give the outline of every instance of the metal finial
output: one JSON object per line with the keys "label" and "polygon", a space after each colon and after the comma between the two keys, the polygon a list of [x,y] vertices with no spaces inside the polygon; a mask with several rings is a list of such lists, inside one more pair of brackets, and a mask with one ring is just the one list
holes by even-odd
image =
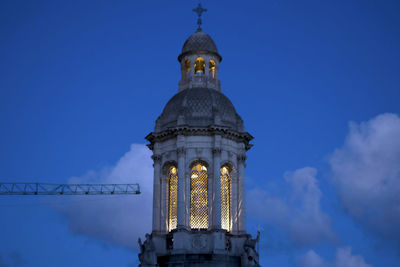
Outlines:
{"label": "metal finial", "polygon": [[197,21],[198,27],[197,31],[201,31],[201,26],[202,22],[201,17],[202,13],[207,11],[207,9],[202,8],[201,3],[199,3],[197,7],[198,8],[193,9],[192,11],[198,14],[198,19]]}

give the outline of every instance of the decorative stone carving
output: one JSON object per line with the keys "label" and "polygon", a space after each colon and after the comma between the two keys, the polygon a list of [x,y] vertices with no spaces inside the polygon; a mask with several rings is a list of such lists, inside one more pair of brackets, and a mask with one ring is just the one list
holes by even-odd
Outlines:
{"label": "decorative stone carving", "polygon": [[148,234],[146,234],[146,239],[143,244],[141,240],[139,237],[138,241],[140,252],[138,255],[140,261],[140,265],[138,265],[142,267],[153,266],[157,266],[157,258],[155,250],[155,247],[152,239],[152,235]]}
{"label": "decorative stone carving", "polygon": [[254,266],[259,267],[259,255],[256,249],[256,246],[259,241],[260,234],[259,230],[257,233],[257,237],[255,239],[251,239],[250,235],[246,240],[244,244],[244,252],[242,255],[242,266],[251,267],[249,266]]}
{"label": "decorative stone carving", "polygon": [[225,250],[230,251],[232,248],[232,244],[230,236],[227,236],[226,234],[225,238],[225,242],[226,246],[225,245]]}
{"label": "decorative stone carving", "polygon": [[237,156],[237,159],[238,163],[245,163],[245,162],[247,158],[248,157],[244,154],[241,154]]}
{"label": "decorative stone carving", "polygon": [[186,152],[186,148],[182,147],[180,147],[176,149],[178,156],[181,156],[185,154]]}
{"label": "decorative stone carving", "polygon": [[207,240],[206,236],[202,235],[193,235],[191,239],[191,244],[193,249],[203,249],[207,247]]}
{"label": "decorative stone carving", "polygon": [[213,155],[214,154],[220,155],[221,153],[221,148],[213,148],[212,153],[213,151]]}
{"label": "decorative stone carving", "polygon": [[153,158],[154,164],[161,163],[162,157],[161,155],[155,154],[151,156],[152,160]]}

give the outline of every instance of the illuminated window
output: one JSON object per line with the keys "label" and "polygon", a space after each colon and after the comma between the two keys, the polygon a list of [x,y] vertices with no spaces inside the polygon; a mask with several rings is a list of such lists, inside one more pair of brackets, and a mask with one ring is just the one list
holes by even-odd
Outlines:
{"label": "illuminated window", "polygon": [[190,198],[191,202],[190,217],[190,227],[193,229],[207,229],[208,227],[208,180],[207,169],[204,165],[200,164],[196,164],[192,169],[191,176]]}
{"label": "illuminated window", "polygon": [[190,63],[191,64],[190,60],[185,60],[185,73],[186,77],[190,77],[191,71],[191,67]]}
{"label": "illuminated window", "polygon": [[210,60],[209,65],[209,76],[213,78],[214,80],[215,76],[215,71],[216,67],[215,66],[215,62],[214,60]]}
{"label": "illuminated window", "polygon": [[222,229],[224,229],[228,231],[230,231],[231,227],[230,210],[230,206],[231,188],[231,175],[229,169],[225,166],[221,168],[221,178],[220,176],[221,182],[221,225]]}
{"label": "illuminated window", "polygon": [[173,167],[170,167],[168,172],[169,188],[169,218],[168,223],[169,227],[169,231],[176,229],[177,225],[177,201],[178,181],[177,171],[176,167],[172,166]]}
{"label": "illuminated window", "polygon": [[196,60],[194,65],[195,75],[199,76],[203,76],[205,72],[205,62],[203,58],[199,57]]}

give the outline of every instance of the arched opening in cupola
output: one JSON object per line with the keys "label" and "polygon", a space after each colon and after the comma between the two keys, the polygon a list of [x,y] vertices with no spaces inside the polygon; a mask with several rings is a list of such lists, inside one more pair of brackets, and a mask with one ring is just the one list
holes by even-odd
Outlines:
{"label": "arched opening in cupola", "polygon": [[214,80],[215,78],[216,65],[214,60],[210,60],[209,63],[209,77],[212,77]]}
{"label": "arched opening in cupola", "polygon": [[195,62],[194,67],[196,77],[197,76],[203,76],[205,72],[205,62],[203,58],[202,57],[198,57]]}

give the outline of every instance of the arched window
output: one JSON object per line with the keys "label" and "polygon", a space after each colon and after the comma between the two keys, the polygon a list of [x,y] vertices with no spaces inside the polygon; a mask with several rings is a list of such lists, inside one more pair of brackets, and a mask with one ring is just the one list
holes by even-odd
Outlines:
{"label": "arched window", "polygon": [[230,210],[231,206],[231,174],[230,170],[227,166],[223,166],[221,169],[221,178],[220,176],[221,182],[221,225],[222,229],[224,229],[230,232],[231,226]]}
{"label": "arched window", "polygon": [[176,229],[177,225],[177,199],[178,183],[177,168],[173,166],[171,166],[168,171],[169,191],[169,198],[168,223],[169,231]]}
{"label": "arched window", "polygon": [[205,72],[205,62],[203,58],[199,57],[198,57],[195,62],[194,67],[196,77],[197,76],[203,76]]}
{"label": "arched window", "polygon": [[215,76],[215,71],[216,69],[215,65],[216,65],[214,60],[210,60],[209,63],[209,76],[213,78],[214,80]]}
{"label": "arched window", "polygon": [[191,64],[190,60],[185,60],[185,77],[190,77],[191,71],[191,67],[190,63]]}
{"label": "arched window", "polygon": [[197,163],[192,169],[190,183],[190,217],[190,227],[193,229],[208,229],[208,179],[207,168],[203,164]]}

